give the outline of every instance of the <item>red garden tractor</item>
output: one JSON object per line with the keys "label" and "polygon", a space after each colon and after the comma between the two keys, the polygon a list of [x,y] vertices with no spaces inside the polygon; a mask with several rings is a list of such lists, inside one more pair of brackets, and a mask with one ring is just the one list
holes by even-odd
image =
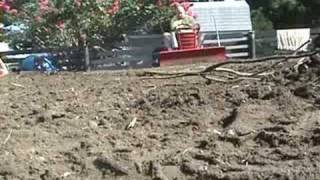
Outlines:
{"label": "red garden tractor", "polygon": [[[225,47],[221,46],[215,47],[202,47],[199,41],[199,29],[191,28],[185,29],[187,28],[175,29],[175,36],[177,43],[178,47],[174,48],[164,48],[157,51],[153,53],[153,58],[158,66],[167,66],[172,65],[187,64],[199,62],[226,61],[226,51]],[[188,4],[187,8],[191,6]],[[187,10],[186,8],[183,10]],[[184,7],[186,6],[181,6]]]}

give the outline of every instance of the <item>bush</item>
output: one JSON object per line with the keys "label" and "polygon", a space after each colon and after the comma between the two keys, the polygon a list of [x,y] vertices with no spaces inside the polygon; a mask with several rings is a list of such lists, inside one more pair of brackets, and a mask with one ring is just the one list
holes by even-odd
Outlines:
{"label": "bush", "polygon": [[[21,4],[12,4],[11,8],[7,11],[6,16],[7,20],[14,22],[21,22],[27,25],[28,29],[24,34],[9,37],[13,45],[23,42],[31,42],[34,48],[43,47],[49,48],[62,47],[80,47],[87,43],[90,45],[99,45],[104,46],[120,38],[121,34],[129,32],[141,26],[148,30],[164,31],[167,30],[167,23],[172,15],[171,9],[167,2],[162,8],[158,7],[153,0],[137,1],[139,0],[98,0],[96,1],[88,0],[30,0],[28,1],[19,1]],[[117,6],[118,2],[122,6]]]}

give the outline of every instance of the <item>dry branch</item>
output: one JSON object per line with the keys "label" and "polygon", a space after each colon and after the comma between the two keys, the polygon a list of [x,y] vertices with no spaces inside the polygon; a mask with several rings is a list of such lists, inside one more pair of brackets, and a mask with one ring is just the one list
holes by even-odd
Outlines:
{"label": "dry branch", "polygon": [[264,76],[272,74],[273,73],[261,73],[255,74],[257,73],[252,73],[242,72],[227,68],[216,68],[215,71],[218,72],[225,72],[237,75],[239,76],[250,77],[255,76],[253,75],[260,76]]}
{"label": "dry branch", "polygon": [[[151,71],[147,71],[145,75],[147,74],[152,75],[167,76],[171,75],[177,77],[179,77],[179,75],[184,76],[193,75],[197,75],[201,74],[201,71],[199,72],[186,71],[176,72],[163,72]],[[225,72],[233,74],[240,76],[245,76],[249,77],[254,75],[263,76],[271,74],[269,73],[262,73],[256,74],[254,73],[242,72],[227,68],[217,68],[216,67],[215,72]]]}
{"label": "dry branch", "polygon": [[[268,71],[269,69],[273,69],[274,68],[278,65],[284,62],[289,60],[290,59],[295,59],[293,58],[286,58],[282,60],[277,62],[270,67],[258,72],[255,74],[253,75],[255,75]],[[312,41],[310,38],[309,40],[302,44],[293,52],[291,56],[293,56],[297,55],[297,54],[303,47],[312,42]],[[318,51],[313,51],[315,54],[309,56],[301,57],[303,59],[306,57],[310,57],[318,53]]]}
{"label": "dry branch", "polygon": [[[231,60],[219,63],[214,64],[203,69],[204,70],[196,71],[163,72],[151,71],[146,71],[139,75],[142,76],[152,76],[144,79],[168,79],[181,77],[192,76],[200,76],[207,80],[225,83],[232,83],[241,81],[247,79],[260,80],[259,78],[255,78],[255,76],[265,76],[273,73],[264,73],[267,71],[277,66],[277,65],[290,59],[302,58],[306,57],[310,57],[318,53],[318,51],[315,51],[297,55],[298,51],[305,46],[311,42],[311,38],[309,40],[300,45],[293,53],[292,55],[278,55],[266,57],[247,60]],[[220,67],[230,64],[242,64],[259,63],[269,61],[274,61],[278,61],[275,64],[258,72],[252,73],[244,72],[240,72],[232,69]],[[211,75],[209,76],[207,75],[212,72],[222,72],[229,73],[235,76],[224,76],[225,79],[220,79]]]}
{"label": "dry branch", "polygon": [[[290,59],[292,59],[308,57],[312,56],[318,53],[318,51],[315,51],[296,55],[296,50],[293,55],[278,55],[266,57],[247,60],[231,60],[219,63],[214,64],[203,69],[204,70],[196,71],[190,71],[168,72],[146,71],[141,75],[144,76],[152,76],[148,78],[143,78],[146,79],[166,79],[183,77],[190,76],[200,76],[208,80],[212,80],[214,81],[228,83],[232,82],[236,82],[256,76],[263,76],[271,74],[272,73],[264,73],[267,71],[271,69],[280,63],[287,61]],[[274,64],[270,67],[262,70],[262,71],[254,73],[242,72],[236,71],[232,69],[224,68],[220,67],[225,65],[234,64],[244,64],[259,63],[269,61],[274,61],[277,60],[278,62]],[[211,76],[207,76],[206,74],[212,72],[225,72],[233,74],[238,76],[230,80],[226,80],[215,78]]]}
{"label": "dry branch", "polygon": [[219,67],[230,64],[242,64],[259,63],[269,61],[277,60],[281,60],[286,61],[290,59],[294,59],[298,58],[309,57],[314,55],[318,53],[318,51],[312,51],[314,52],[305,53],[297,55],[278,55],[266,57],[253,59],[249,60],[232,60],[219,63],[212,65],[204,69],[203,71],[197,73],[206,73],[214,70]]}
{"label": "dry branch", "polygon": [[10,83],[11,85],[17,87],[21,88],[25,88],[26,87],[22,85],[17,83]]}
{"label": "dry branch", "polygon": [[245,80],[260,80],[260,78],[248,77],[237,77],[233,79],[226,80],[222,79],[207,75],[202,75],[201,77],[210,81],[212,81],[224,83],[232,83],[239,82]]}

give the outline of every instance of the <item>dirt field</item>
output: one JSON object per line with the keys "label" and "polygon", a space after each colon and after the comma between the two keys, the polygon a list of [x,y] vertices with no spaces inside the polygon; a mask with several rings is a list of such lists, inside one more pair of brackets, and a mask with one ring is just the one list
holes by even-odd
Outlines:
{"label": "dirt field", "polygon": [[[260,80],[246,80],[239,83],[223,84],[214,82],[210,84],[200,77],[188,77],[172,79],[143,79],[132,73],[62,73],[55,75],[32,74],[12,75],[0,81],[0,179],[38,179],[42,180],[61,179],[89,179],[154,180],[214,179],[228,180],[253,179],[320,179],[320,89],[317,83],[320,70],[316,66],[303,73],[291,73],[284,69],[277,69],[276,75]],[[127,129],[129,123],[136,120],[136,125]]]}

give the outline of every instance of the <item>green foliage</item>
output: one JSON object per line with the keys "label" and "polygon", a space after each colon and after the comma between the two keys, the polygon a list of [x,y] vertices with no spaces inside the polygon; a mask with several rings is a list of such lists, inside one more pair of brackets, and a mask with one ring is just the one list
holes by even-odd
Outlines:
{"label": "green foliage", "polygon": [[[142,5],[140,0],[121,0],[121,8],[114,16],[108,13],[113,4],[114,0],[49,0],[48,8],[44,10],[38,0],[16,0],[12,5],[12,9],[17,9],[18,14],[6,13],[4,23],[7,24],[11,22],[22,22],[29,27],[28,31],[23,34],[7,37],[14,45],[28,44],[34,47],[56,47],[83,46],[86,41],[90,45],[106,45],[118,39],[122,34],[130,32],[138,28],[142,28],[147,31],[152,31],[158,33],[170,30],[170,19],[175,12],[168,6],[160,8],[155,5],[155,0],[144,0]],[[266,30],[283,28],[310,27],[316,25],[320,26],[320,0],[247,0],[252,10],[252,19],[255,30]],[[77,5],[77,2],[81,2],[81,6]]]}
{"label": "green foliage", "polygon": [[13,37],[9,37],[13,45],[31,38],[32,47],[48,47],[52,48],[57,47],[83,46],[85,42],[91,45],[105,45],[118,39],[123,33],[127,33],[138,27],[144,26],[148,30],[152,30],[156,27],[161,28],[165,31],[165,25],[171,15],[169,6],[161,9],[154,4],[154,0],[145,0],[143,5],[138,0],[121,0],[121,9],[114,15],[108,13],[112,7],[114,0],[102,0],[98,1],[86,0],[81,0],[81,6],[77,4],[77,0],[50,0],[47,8],[43,8],[38,0],[25,0],[14,6],[18,10],[18,14],[14,15],[7,14],[7,20],[14,22],[22,22],[28,26],[28,31],[21,35]]}
{"label": "green foliage", "polygon": [[273,29],[273,25],[271,20],[267,18],[265,14],[263,13],[262,8],[258,8],[260,9],[254,10],[252,12],[252,18],[253,28],[258,31],[261,30],[259,31],[267,30],[271,30]]}
{"label": "green foliage", "polygon": [[291,28],[306,27],[310,27],[316,25],[312,22],[318,22],[320,18],[320,13],[319,9],[320,5],[320,0],[248,0],[248,2],[251,6],[253,10],[252,12],[254,24],[257,28],[263,27],[262,29],[269,24],[269,19],[272,23],[274,28],[278,29],[281,28]]}

